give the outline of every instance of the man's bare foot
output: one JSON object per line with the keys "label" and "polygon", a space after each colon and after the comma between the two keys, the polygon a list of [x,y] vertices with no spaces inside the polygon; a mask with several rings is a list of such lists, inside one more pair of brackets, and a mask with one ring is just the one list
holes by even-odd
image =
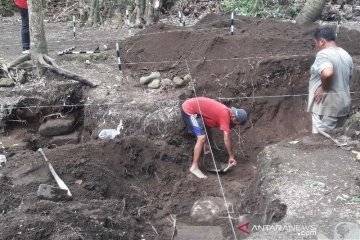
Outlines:
{"label": "man's bare foot", "polygon": [[190,172],[194,174],[196,176],[201,179],[206,179],[207,177],[207,176],[203,174],[199,168],[195,166],[193,166],[190,168]]}

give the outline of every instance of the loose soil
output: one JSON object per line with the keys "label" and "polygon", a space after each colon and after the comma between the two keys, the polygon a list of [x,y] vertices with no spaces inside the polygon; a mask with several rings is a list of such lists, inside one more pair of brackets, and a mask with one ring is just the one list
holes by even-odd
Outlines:
{"label": "loose soil", "polygon": [[[36,191],[40,183],[56,184],[48,172],[46,164],[38,153],[27,149],[8,149],[8,163],[0,171],[0,205],[5,213],[0,217],[1,239],[142,239],[171,239],[172,225],[168,220],[170,214],[176,215],[179,222],[190,224],[210,224],[206,223],[195,223],[190,217],[190,210],[196,200],[204,196],[222,197],[216,176],[208,173],[209,179],[201,181],[188,172],[192,155],[194,139],[186,134],[184,129],[178,133],[170,129],[165,136],[140,134],[123,136],[119,139],[111,141],[89,139],[78,144],[71,144],[44,150],[48,157],[61,177],[68,185],[74,197],[73,201],[55,202],[36,199]],[[160,71],[163,77],[183,76],[190,73],[195,81],[182,89],[154,90],[152,102],[161,99],[176,100],[194,96],[194,87],[197,95],[212,97],[232,106],[241,106],[250,113],[250,121],[233,135],[238,164],[236,168],[221,177],[228,200],[234,204],[234,217],[246,212],[257,202],[249,203],[249,208],[240,208],[244,194],[253,179],[256,168],[256,157],[264,145],[306,134],[310,131],[310,119],[305,112],[307,100],[306,96],[309,76],[309,69],[314,59],[311,35],[315,25],[303,27],[289,22],[282,22],[240,17],[235,21],[236,32],[232,37],[229,33],[229,16],[208,15],[195,26],[188,28],[179,28],[160,24],[146,29],[121,43],[121,54],[124,65],[124,75],[128,80],[122,83],[115,96],[118,101],[126,101],[123,96],[142,98],[145,88],[138,83],[139,77],[154,71]],[[82,73],[94,82],[112,86],[116,81],[115,75],[119,75],[114,63],[113,52],[104,52],[105,58],[99,60],[96,66],[85,67],[70,57],[57,59],[60,63],[65,64]],[[353,55],[360,55],[359,36],[357,32],[340,28],[338,44]],[[86,32],[85,44],[92,45],[91,39],[114,35],[115,30],[94,29]],[[214,224],[222,226],[225,234],[229,231],[228,220],[219,218]],[[223,148],[221,133],[215,131],[216,144]],[[53,45],[55,49],[62,50],[71,46],[60,42]],[[83,89],[89,96],[106,87],[100,85],[98,90]],[[226,162],[226,155],[219,152],[216,156]],[[14,51],[9,48],[7,57],[14,56]],[[22,136],[17,131],[17,141],[22,142]],[[77,129],[86,135],[87,127]],[[15,130],[3,139],[15,136]],[[287,95],[279,97],[265,97],[277,95]],[[56,33],[56,26],[50,33]],[[109,71],[99,72],[101,68]],[[180,118],[178,124],[183,124]]]}

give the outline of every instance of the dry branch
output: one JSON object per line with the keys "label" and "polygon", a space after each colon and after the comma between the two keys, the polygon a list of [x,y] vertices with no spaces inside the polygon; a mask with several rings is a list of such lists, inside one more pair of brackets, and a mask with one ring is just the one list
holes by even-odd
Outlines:
{"label": "dry branch", "polygon": [[40,66],[47,69],[50,71],[65,77],[72,79],[81,83],[84,85],[91,87],[96,87],[96,85],[95,85],[86,79],[79,75],[75,73],[69,71],[58,66],[53,59],[46,55],[40,55],[39,58],[39,63],[42,65]]}
{"label": "dry branch", "polygon": [[13,61],[8,64],[7,63],[7,68],[9,69],[14,67],[26,61],[27,61],[31,60],[31,55],[32,54],[28,53],[24,55],[21,55],[21,56],[17,58]]}

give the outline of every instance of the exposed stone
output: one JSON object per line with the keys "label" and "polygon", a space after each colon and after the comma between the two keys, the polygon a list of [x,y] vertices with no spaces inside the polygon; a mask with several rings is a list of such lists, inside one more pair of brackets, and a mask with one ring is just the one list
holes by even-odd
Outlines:
{"label": "exposed stone", "polygon": [[176,228],[177,226],[177,233],[175,237],[175,240],[200,240],[219,239],[223,239],[222,234],[222,230],[220,226],[192,226],[181,223],[177,223]]}
{"label": "exposed stone", "polygon": [[190,74],[188,74],[183,77],[183,78],[186,83],[188,83],[192,81],[192,78]]}
{"label": "exposed stone", "polygon": [[167,78],[165,78],[161,80],[161,85],[166,88],[171,87],[173,85],[173,81],[172,83],[171,79]]}
{"label": "exposed stone", "polygon": [[68,116],[67,118],[51,119],[41,125],[39,129],[39,133],[44,136],[55,136],[69,133],[70,132],[74,129],[75,119],[73,116]]}
{"label": "exposed stone", "polygon": [[[258,170],[254,187],[248,191],[255,191],[247,194],[249,202],[256,192],[261,197],[254,211],[259,214],[255,219],[250,219],[249,231],[255,225],[276,225],[289,226],[294,224],[309,227],[307,234],[313,236],[320,232],[328,239],[350,239],[359,230],[354,223],[358,220],[358,209],[356,205],[346,204],[349,200],[351,195],[350,188],[340,186],[349,186],[360,171],[360,163],[354,160],[354,154],[349,151],[341,151],[331,142],[324,142],[322,136],[312,135],[297,139],[299,143],[295,145],[291,145],[286,142],[282,142],[268,146],[258,155]],[[302,234],[300,230],[291,231],[285,230],[283,231],[251,231],[251,239],[296,239]],[[236,226],[242,225],[247,222],[239,221]]]}
{"label": "exposed stone", "polygon": [[151,81],[155,79],[159,79],[161,76],[160,72],[152,72],[150,75],[141,77],[140,79],[140,83],[145,85],[146,84],[150,83]]}
{"label": "exposed stone", "polygon": [[226,207],[225,207],[223,199],[218,197],[205,197],[195,202],[191,210],[191,216],[195,221],[200,222],[204,222],[211,223],[213,222],[220,216],[226,215]]}
{"label": "exposed stone", "polygon": [[355,6],[353,10],[353,16],[360,16],[360,6]]}
{"label": "exposed stone", "polygon": [[68,144],[77,144],[79,141],[79,136],[78,132],[73,132],[75,133],[67,134],[68,135],[54,136],[53,139],[48,143],[53,144],[57,146],[60,146]]}
{"label": "exposed stone", "polygon": [[14,86],[14,83],[12,79],[6,78],[1,78],[0,81],[0,87],[10,87]]}
{"label": "exposed stone", "polygon": [[13,186],[21,186],[35,183],[39,183],[46,182],[50,180],[50,172],[48,166],[43,164],[39,165],[35,165],[35,166],[24,163],[23,165],[9,172],[7,175],[12,181]]}
{"label": "exposed stone", "polygon": [[154,79],[148,86],[148,88],[155,89],[156,89],[160,88],[161,84],[160,79]]}
{"label": "exposed stone", "polygon": [[356,113],[351,116],[347,120],[344,125],[344,134],[349,137],[353,139],[358,139],[360,135],[360,113]]}
{"label": "exposed stone", "polygon": [[183,81],[185,80],[179,77],[174,77],[173,81],[175,85],[175,87],[180,88],[178,87],[182,87],[187,84],[185,83],[187,82]]}
{"label": "exposed stone", "polygon": [[334,239],[338,240],[343,239],[359,239],[360,237],[360,225],[356,223],[348,222],[342,222],[338,224],[337,224],[335,228],[335,230]]}
{"label": "exposed stone", "polygon": [[40,184],[37,191],[37,197],[41,199],[51,200],[54,201],[71,200],[71,196],[70,198],[67,194],[68,191],[60,188],[45,184]]}

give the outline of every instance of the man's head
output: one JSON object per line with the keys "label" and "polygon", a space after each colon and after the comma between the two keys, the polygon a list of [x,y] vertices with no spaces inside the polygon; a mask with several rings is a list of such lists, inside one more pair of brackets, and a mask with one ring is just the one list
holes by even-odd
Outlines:
{"label": "man's head", "polygon": [[336,37],[335,32],[333,28],[329,26],[324,26],[316,28],[314,35],[315,44],[315,48],[318,52],[319,51],[326,48],[327,47],[329,42],[335,42]]}
{"label": "man's head", "polygon": [[232,107],[231,110],[231,120],[232,124],[238,125],[236,124],[244,125],[247,120],[247,114],[245,110],[241,109],[239,109]]}

